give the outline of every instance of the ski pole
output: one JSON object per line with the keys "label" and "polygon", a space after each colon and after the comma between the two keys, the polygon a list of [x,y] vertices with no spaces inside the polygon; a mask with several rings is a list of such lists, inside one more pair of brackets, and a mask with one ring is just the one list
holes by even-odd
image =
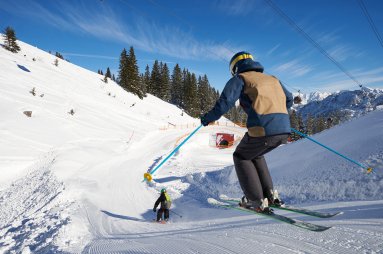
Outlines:
{"label": "ski pole", "polygon": [[203,125],[202,124],[194,130],[188,137],[175,148],[163,161],[150,172],[145,173],[143,182],[144,181],[146,180],[150,182],[152,179],[152,175],[168,160],[174,153],[178,151],[180,147],[186,143]]}
{"label": "ski pole", "polygon": [[367,171],[367,173],[371,173],[373,170],[372,168],[362,164],[342,154],[327,146],[322,144],[314,139],[309,137],[309,136],[293,128],[291,128],[292,131],[298,134],[303,137],[308,139],[313,142],[321,146],[334,153],[351,162],[361,167]]}
{"label": "ski pole", "polygon": [[172,210],[168,210],[172,213],[175,214],[181,218],[182,218],[182,215],[178,214]]}

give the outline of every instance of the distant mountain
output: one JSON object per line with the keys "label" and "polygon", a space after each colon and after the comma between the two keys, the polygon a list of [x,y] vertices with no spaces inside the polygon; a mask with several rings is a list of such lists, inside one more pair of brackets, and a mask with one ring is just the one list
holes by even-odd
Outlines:
{"label": "distant mountain", "polygon": [[317,92],[313,92],[305,94],[293,93],[294,97],[299,95],[300,96],[302,100],[301,105],[305,105],[311,102],[316,101],[320,101],[324,99],[330,95],[332,94],[329,92],[321,92],[315,91]]}
{"label": "distant mountain", "polygon": [[325,116],[338,115],[343,121],[353,117],[357,117],[366,113],[377,109],[383,107],[383,89],[375,89],[364,87],[362,89],[351,91],[339,91],[331,94],[319,93],[312,93],[303,97],[303,103],[295,109],[305,118],[307,115],[316,116]]}

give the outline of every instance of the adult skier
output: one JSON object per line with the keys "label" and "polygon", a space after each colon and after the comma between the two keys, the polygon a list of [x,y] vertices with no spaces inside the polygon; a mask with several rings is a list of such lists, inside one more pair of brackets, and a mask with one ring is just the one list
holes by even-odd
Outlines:
{"label": "adult skier", "polygon": [[161,204],[160,207],[160,208],[157,213],[157,222],[161,221],[162,220],[162,216],[164,213],[164,221],[168,221],[169,219],[169,210],[171,206],[171,199],[169,195],[167,194],[166,189],[161,189],[161,193],[154,205],[153,212],[156,212],[156,210],[159,204]]}
{"label": "adult skier", "polygon": [[241,206],[252,209],[258,212],[266,213],[270,213],[269,203],[276,205],[283,205],[276,190],[274,190],[273,183],[265,160],[264,155],[280,145],[287,143],[287,139],[290,132],[290,122],[288,112],[293,103],[293,96],[281,83],[277,78],[263,73],[264,68],[259,62],[255,61],[250,53],[242,51],[234,55],[230,61],[230,69],[232,77],[226,84],[222,92],[220,97],[213,108],[207,113],[201,117],[201,124],[205,126],[217,120],[231,108],[234,106],[236,101],[239,100],[242,107],[248,116],[247,123],[248,130],[237,147],[233,155],[234,164],[240,185],[245,195],[242,199]]}

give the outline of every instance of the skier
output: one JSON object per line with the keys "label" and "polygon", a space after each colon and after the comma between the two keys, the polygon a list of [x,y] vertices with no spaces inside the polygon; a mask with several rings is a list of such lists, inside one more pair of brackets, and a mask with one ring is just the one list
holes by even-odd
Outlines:
{"label": "skier", "polygon": [[201,123],[204,127],[217,120],[231,108],[235,105],[235,102],[239,99],[241,106],[248,116],[247,123],[248,130],[237,147],[233,155],[234,164],[240,185],[245,195],[240,203],[241,206],[263,213],[271,213],[269,203],[280,207],[283,203],[280,199],[276,190],[274,190],[273,183],[265,160],[264,155],[280,145],[287,143],[287,139],[290,132],[290,123],[288,109],[293,105],[293,96],[280,82],[276,77],[264,74],[263,73],[264,68],[259,62],[255,61],[250,53],[242,51],[234,55],[230,61],[230,69],[232,77],[226,84],[222,92],[220,97],[213,108],[207,113],[201,116]]}
{"label": "skier", "polygon": [[167,194],[166,189],[161,189],[161,193],[159,198],[157,200],[154,205],[153,212],[156,212],[156,210],[159,204],[161,204],[160,208],[157,213],[157,217],[156,221],[158,222],[162,220],[162,214],[164,214],[164,221],[166,221],[166,223],[169,219],[169,210],[171,206],[171,199],[169,195]]}

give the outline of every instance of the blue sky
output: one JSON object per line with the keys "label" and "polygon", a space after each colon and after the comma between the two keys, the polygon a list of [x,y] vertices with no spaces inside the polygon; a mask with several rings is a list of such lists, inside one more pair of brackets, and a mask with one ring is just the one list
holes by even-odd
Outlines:
{"label": "blue sky", "polygon": [[[239,51],[249,51],[264,66],[267,73],[275,75],[292,91],[300,90],[304,92],[318,91],[355,90],[359,86],[345,74],[330,60],[298,33],[267,4],[267,0],[195,0],[191,1],[169,0],[35,0],[0,0],[0,22],[2,31],[6,26],[11,26],[15,29],[18,39],[47,51],[58,51],[73,63],[94,71],[110,67],[115,74],[118,69],[118,58],[123,48],[134,47],[141,73],[148,63],[151,68],[155,59],[168,63],[171,71],[176,63],[199,75],[207,74],[211,84],[221,91],[230,76],[228,63],[233,54]],[[328,54],[361,83],[369,87],[383,88],[383,48],[373,31],[357,0],[272,0],[276,5],[325,50]],[[366,7],[380,35],[383,36],[383,0],[363,0]]]}

